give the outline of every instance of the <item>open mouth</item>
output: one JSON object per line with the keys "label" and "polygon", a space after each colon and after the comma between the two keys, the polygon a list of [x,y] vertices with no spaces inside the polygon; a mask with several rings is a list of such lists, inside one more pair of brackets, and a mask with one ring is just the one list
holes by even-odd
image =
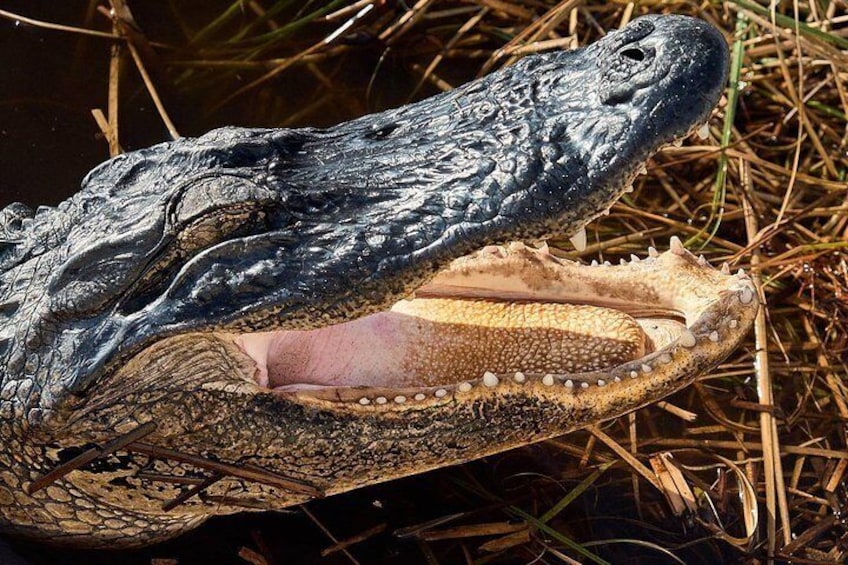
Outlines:
{"label": "open mouth", "polygon": [[634,257],[619,264],[585,265],[553,256],[545,245],[540,250],[517,243],[505,247],[492,246],[458,259],[412,295],[381,312],[347,322],[311,330],[289,330],[228,336],[256,363],[253,378],[260,387],[281,394],[353,403],[364,407],[384,405],[405,406],[498,387],[530,385],[579,393],[593,387],[609,387],[647,375],[670,380],[718,363],[745,333],[756,307],[754,288],[746,274],[719,270],[685,250],[678,238],[672,238],[669,251],[660,254],[651,248],[645,258]]}

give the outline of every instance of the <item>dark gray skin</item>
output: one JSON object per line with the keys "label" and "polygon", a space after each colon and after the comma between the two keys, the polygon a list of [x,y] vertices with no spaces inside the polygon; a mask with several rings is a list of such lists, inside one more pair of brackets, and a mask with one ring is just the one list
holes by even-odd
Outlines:
{"label": "dark gray skin", "polygon": [[608,413],[576,412],[547,399],[526,396],[514,403],[478,397],[471,409],[459,403],[405,412],[356,409],[259,391],[242,376],[244,361],[212,333],[322,327],[383,309],[418,287],[452,260],[489,244],[574,233],[611,206],[652,154],[706,120],[725,83],[727,50],[723,36],[703,22],[683,17],[644,17],[585,49],[527,57],[513,66],[439,96],[322,130],[223,129],[120,156],[91,171],[78,194],[54,209],[6,208],[0,217],[0,446],[0,521],[5,531],[54,542],[93,545],[138,545],[174,536],[213,515],[257,507],[275,509],[310,499],[309,493],[229,477],[206,490],[209,496],[229,496],[230,504],[196,497],[168,512],[161,507],[188,487],[137,478],[139,470],[206,477],[195,465],[123,451],[69,474],[34,494],[26,493],[32,481],[92,444],[101,445],[147,422],[157,426],[143,442],[200,457],[265,469],[329,494],[476,458],[555,435],[636,407],[620,406]]}

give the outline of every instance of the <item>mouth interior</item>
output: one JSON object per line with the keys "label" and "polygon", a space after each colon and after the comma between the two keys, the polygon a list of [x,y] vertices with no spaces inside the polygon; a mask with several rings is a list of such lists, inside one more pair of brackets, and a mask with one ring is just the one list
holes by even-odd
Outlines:
{"label": "mouth interior", "polygon": [[548,296],[506,281],[480,275],[460,289],[432,283],[418,290],[414,297],[394,303],[388,310],[336,325],[309,330],[289,330],[241,334],[233,339],[257,364],[253,377],[261,387],[287,392],[328,387],[372,387],[394,389],[410,389],[452,385],[481,377],[485,373],[545,373],[573,375],[610,368],[642,357],[674,341],[687,328],[681,314],[636,300],[606,299],[577,293]]}

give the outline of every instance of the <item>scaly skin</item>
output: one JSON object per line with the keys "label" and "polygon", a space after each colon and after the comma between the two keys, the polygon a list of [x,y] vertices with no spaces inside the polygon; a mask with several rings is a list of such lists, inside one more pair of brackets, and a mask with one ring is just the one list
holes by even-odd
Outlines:
{"label": "scaly skin", "polygon": [[[121,156],[93,170],[79,194],[54,209],[6,208],[0,216],[0,419],[0,520],[5,531],[62,544],[138,545],[171,537],[216,514],[281,507],[509,449],[619,415],[673,392],[716,364],[733,349],[749,326],[757,303],[749,280],[704,267],[675,242],[666,254],[621,267],[582,267],[521,246],[498,247],[512,240],[576,234],[620,197],[651,154],[706,121],[725,81],[727,51],[723,38],[705,23],[683,17],[641,18],[584,50],[529,57],[507,69],[431,99],[322,130],[252,130],[228,128]],[[399,385],[393,374],[370,386],[269,389],[256,384],[263,353],[251,352],[255,332],[317,329],[384,311],[417,288],[419,296],[594,304],[632,314],[654,341],[644,357],[600,361],[597,370],[580,373],[483,370],[476,380]],[[118,439],[140,428],[149,432],[142,440],[33,488],[44,475],[88,448]],[[171,505],[188,487],[161,475],[209,478],[203,494]],[[680,318],[662,335],[656,309]]]}

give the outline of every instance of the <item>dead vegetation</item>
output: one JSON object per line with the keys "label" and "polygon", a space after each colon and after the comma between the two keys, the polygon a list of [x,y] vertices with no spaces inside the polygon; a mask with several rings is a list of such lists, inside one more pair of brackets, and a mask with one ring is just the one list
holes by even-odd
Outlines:
{"label": "dead vegetation", "polygon": [[[201,110],[189,130],[237,117],[244,123],[285,126],[328,123],[444,90],[535,52],[584,45],[644,13],[685,13],[702,17],[724,30],[733,51],[730,85],[704,139],[694,138],[657,156],[632,193],[615,206],[611,215],[591,225],[585,259],[612,259],[667,246],[670,235],[681,235],[689,248],[715,263],[752,271],[766,305],[748,342],[713,374],[667,401],[584,432],[483,462],[308,508],[308,515],[328,536],[314,549],[335,562],[517,563],[744,562],[844,563],[848,549],[846,470],[848,466],[848,190],[848,5],[844,1],[783,3],[774,11],[753,1],[705,2],[665,1],[586,3],[573,0],[482,0],[238,1],[182,12],[178,3],[152,2],[143,6],[112,0],[110,5],[94,3],[81,27],[120,36],[121,40],[90,39],[113,56],[108,107],[95,114],[113,153],[120,151],[121,77],[135,64],[153,96],[163,86],[176,98],[196,100]],[[253,542],[231,557],[233,562],[274,563],[277,549],[261,540],[279,537],[252,521]],[[439,486],[426,492],[427,502],[399,515],[369,504],[376,497],[388,502],[427,480]],[[358,504],[355,524],[331,515],[335,508]],[[181,122],[169,119],[167,96],[156,105],[174,136]],[[154,555],[178,554],[179,541]],[[150,25],[156,15],[169,23]]]}

